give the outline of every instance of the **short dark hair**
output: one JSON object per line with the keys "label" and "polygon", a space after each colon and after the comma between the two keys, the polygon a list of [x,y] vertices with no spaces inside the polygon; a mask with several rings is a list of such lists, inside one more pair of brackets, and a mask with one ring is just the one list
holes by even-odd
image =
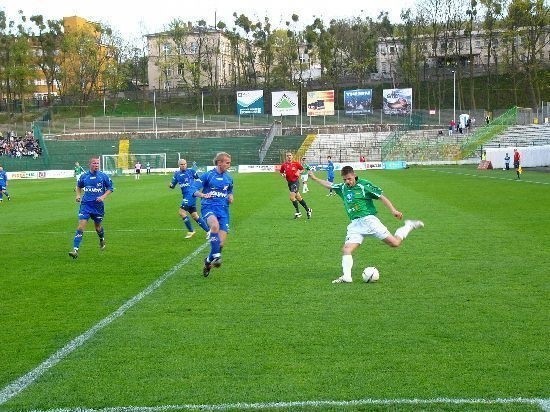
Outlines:
{"label": "short dark hair", "polygon": [[349,166],[344,166],[341,170],[341,175],[344,176],[351,173],[354,173],[354,169],[351,166],[347,165]]}

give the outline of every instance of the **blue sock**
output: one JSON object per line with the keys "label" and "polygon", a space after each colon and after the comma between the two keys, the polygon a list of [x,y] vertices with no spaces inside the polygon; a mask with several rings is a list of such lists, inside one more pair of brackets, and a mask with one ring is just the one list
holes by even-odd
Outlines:
{"label": "blue sock", "polygon": [[73,242],[73,247],[77,250],[80,246],[82,239],[83,235],[83,231],[79,230],[76,230],[76,231]]}
{"label": "blue sock", "polygon": [[221,253],[220,244],[219,234],[217,233],[212,233],[210,237],[210,241],[211,249],[210,253],[208,257],[208,261],[212,261],[215,257],[220,257]]}
{"label": "blue sock", "polygon": [[199,216],[196,220],[196,221],[201,228],[205,231],[207,232],[209,231],[209,227],[204,220],[200,217]]}
{"label": "blue sock", "polygon": [[183,220],[184,223],[188,230],[188,231],[193,232],[193,228],[191,224],[190,220],[188,216],[186,216]]}

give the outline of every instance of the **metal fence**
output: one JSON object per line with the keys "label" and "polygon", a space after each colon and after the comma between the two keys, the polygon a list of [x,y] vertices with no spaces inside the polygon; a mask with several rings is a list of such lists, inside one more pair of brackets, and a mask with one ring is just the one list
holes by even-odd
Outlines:
{"label": "metal fence", "polygon": [[[406,115],[388,115],[379,110],[374,110],[373,113],[358,115],[349,115],[342,111],[336,111],[334,115],[326,116],[307,116],[303,115],[276,117],[268,114],[256,115],[217,115],[134,117],[119,117],[109,116],[54,119],[43,121],[26,122],[22,121],[0,125],[5,130],[12,130],[21,135],[28,130],[32,130],[33,124],[39,125],[45,135],[75,134],[84,133],[139,133],[144,132],[153,133],[172,131],[245,129],[257,129],[268,128],[276,121],[280,121],[283,128],[306,128],[335,125],[396,124],[411,124],[421,126],[441,127],[446,129],[454,114],[468,113],[479,124],[483,122],[487,113],[483,110],[459,110],[454,113],[450,110],[433,111],[425,110],[415,110],[411,113]],[[532,124],[537,112],[525,111],[521,120],[522,124]],[[491,118],[497,117],[506,110],[497,110],[489,114]]]}

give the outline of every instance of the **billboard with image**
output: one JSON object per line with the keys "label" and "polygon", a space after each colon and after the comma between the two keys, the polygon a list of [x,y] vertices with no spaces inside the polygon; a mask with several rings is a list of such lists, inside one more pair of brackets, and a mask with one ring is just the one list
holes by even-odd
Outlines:
{"label": "billboard with image", "polygon": [[408,88],[404,89],[383,89],[383,114],[410,114],[412,111],[412,88]]}
{"label": "billboard with image", "polygon": [[276,92],[272,92],[272,116],[280,116],[295,115],[299,115],[298,92],[294,91],[280,91]]}
{"label": "billboard with image", "polygon": [[333,115],[335,114],[334,105],[334,90],[328,90],[326,91],[317,91],[307,92],[307,116],[318,116]]}
{"label": "billboard with image", "polygon": [[248,91],[237,91],[237,115],[254,114],[264,114],[264,105],[263,90],[250,90]]}
{"label": "billboard with image", "polygon": [[345,114],[363,114],[372,113],[372,89],[358,89],[354,90],[348,90],[344,91],[344,98]]}

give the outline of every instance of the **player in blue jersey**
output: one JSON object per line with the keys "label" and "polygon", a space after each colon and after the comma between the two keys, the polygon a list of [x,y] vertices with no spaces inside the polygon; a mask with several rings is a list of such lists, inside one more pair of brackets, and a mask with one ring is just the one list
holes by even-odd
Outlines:
{"label": "player in blue jersey", "polygon": [[11,198],[8,193],[7,191],[8,181],[8,177],[2,166],[0,166],[0,202],[4,201],[3,200],[3,195],[6,195],[7,199],[11,201]]}
{"label": "player in blue jersey", "polygon": [[113,192],[114,188],[110,177],[106,174],[99,170],[100,161],[98,157],[90,159],[90,170],[82,174],[77,182],[76,193],[76,200],[80,205],[78,216],[79,220],[73,242],[73,249],[68,255],[74,259],[77,258],[84,231],[90,217],[94,222],[96,232],[99,238],[99,246],[102,251],[105,247],[104,229],[102,223],[104,216],[104,201],[109,194]]}
{"label": "player in blue jersey", "polygon": [[188,239],[195,235],[188,213],[199,225],[203,229],[208,232],[209,228],[205,221],[201,218],[197,212],[196,205],[196,198],[194,194],[198,187],[198,182],[199,176],[195,170],[187,168],[187,161],[184,159],[180,159],[178,163],[179,166],[179,170],[175,171],[169,186],[172,190],[176,185],[180,186],[183,198],[179,210],[179,214],[183,220],[188,232],[185,238]]}
{"label": "player in blue jersey", "polygon": [[[331,156],[328,156],[327,159],[328,161],[326,169],[327,173],[327,181],[333,184],[335,176],[334,173],[335,167],[331,159]],[[334,192],[332,187],[330,187],[329,192],[326,196],[330,196],[335,195],[335,192]]]}
{"label": "player in blue jersey", "polygon": [[233,201],[233,177],[227,172],[231,164],[231,157],[228,153],[219,152],[214,159],[215,168],[202,174],[200,178],[202,185],[195,193],[195,196],[201,198],[201,208],[202,216],[206,221],[210,229],[210,245],[211,249],[209,254],[204,261],[203,276],[207,277],[210,273],[211,268],[221,266],[222,260],[221,252],[226,240],[227,235],[229,231],[229,206]]}

